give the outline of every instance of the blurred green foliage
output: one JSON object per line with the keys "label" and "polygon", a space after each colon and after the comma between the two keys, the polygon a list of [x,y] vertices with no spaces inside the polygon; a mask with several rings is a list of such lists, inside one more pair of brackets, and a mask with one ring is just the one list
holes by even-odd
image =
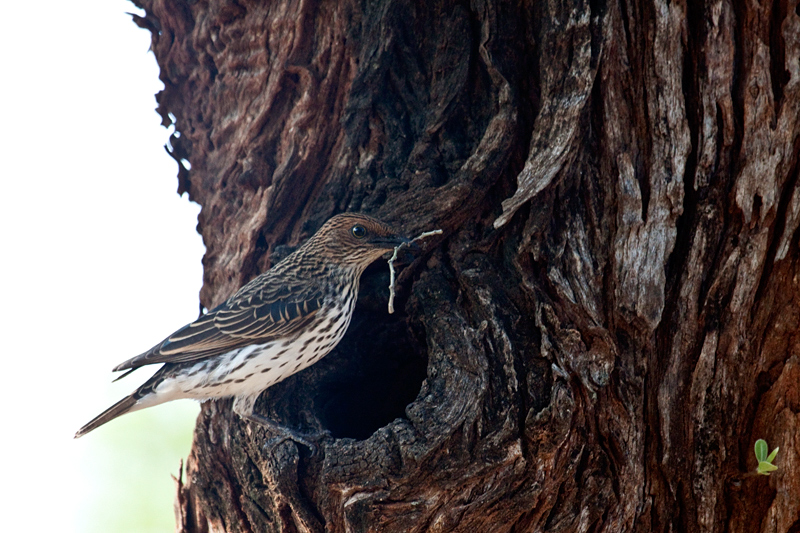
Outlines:
{"label": "blurred green foliage", "polygon": [[92,442],[81,467],[91,487],[83,503],[81,531],[88,533],[164,533],[175,531],[174,503],[176,491],[175,483],[171,476],[178,477],[181,459],[185,460],[190,450],[195,421],[199,412],[199,403],[188,400],[182,400],[154,407],[122,416],[83,438]]}

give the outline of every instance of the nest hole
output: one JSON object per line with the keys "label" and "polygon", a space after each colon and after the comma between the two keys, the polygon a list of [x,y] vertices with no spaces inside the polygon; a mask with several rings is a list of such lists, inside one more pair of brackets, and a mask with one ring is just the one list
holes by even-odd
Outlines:
{"label": "nest hole", "polygon": [[337,438],[365,439],[381,428],[396,419],[405,417],[405,408],[416,399],[427,371],[427,358],[412,342],[404,319],[387,313],[378,314],[370,310],[357,308],[347,334],[336,349],[327,358],[332,368],[321,378],[314,403],[316,414],[323,426]]}

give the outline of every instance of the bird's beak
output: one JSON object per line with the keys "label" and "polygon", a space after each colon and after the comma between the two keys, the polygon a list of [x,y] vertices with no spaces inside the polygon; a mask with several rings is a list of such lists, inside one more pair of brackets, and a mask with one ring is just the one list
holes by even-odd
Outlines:
{"label": "bird's beak", "polygon": [[407,238],[397,235],[389,235],[387,236],[377,236],[371,239],[370,243],[374,245],[388,250],[396,248],[402,244],[406,244],[414,248],[415,243],[409,244],[411,241]]}

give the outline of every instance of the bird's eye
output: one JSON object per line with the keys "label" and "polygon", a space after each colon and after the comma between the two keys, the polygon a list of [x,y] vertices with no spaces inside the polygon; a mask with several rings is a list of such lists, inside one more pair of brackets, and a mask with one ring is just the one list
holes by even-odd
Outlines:
{"label": "bird's eye", "polygon": [[367,235],[367,231],[365,227],[361,225],[355,225],[351,230],[351,232],[354,237],[358,239],[362,239]]}

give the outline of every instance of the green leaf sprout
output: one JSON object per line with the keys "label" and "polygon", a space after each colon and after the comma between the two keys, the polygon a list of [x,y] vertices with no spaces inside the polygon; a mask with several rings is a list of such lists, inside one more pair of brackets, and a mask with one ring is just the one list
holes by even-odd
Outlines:
{"label": "green leaf sprout", "polygon": [[758,439],[755,444],[754,449],[755,455],[758,462],[757,473],[763,475],[770,475],[771,472],[775,471],[779,468],[772,463],[780,449],[777,446],[772,452],[767,455],[769,449],[766,441],[762,439]]}

